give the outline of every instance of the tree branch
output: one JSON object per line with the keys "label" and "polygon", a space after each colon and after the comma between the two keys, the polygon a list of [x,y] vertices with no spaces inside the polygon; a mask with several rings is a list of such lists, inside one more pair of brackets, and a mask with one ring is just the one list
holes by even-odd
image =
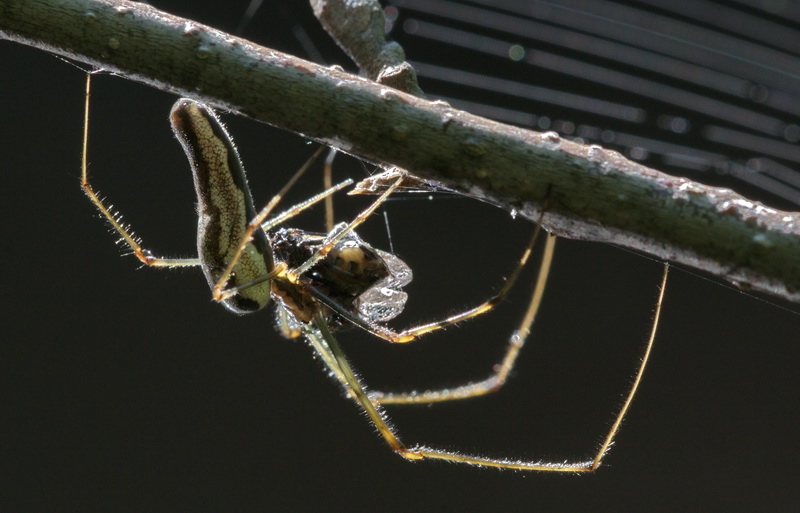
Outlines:
{"label": "tree branch", "polygon": [[310,0],[315,15],[328,33],[358,66],[365,76],[379,83],[421,97],[425,97],[417,82],[416,72],[405,59],[405,53],[399,43],[387,41],[385,35],[385,27],[386,21],[378,0]]}
{"label": "tree branch", "polygon": [[262,47],[211,28],[160,12],[145,4],[115,0],[0,0],[0,37],[35,46],[159,88],[204,101],[332,145],[374,162],[390,163],[484,199],[489,199],[532,220],[538,219],[543,199],[549,199],[543,226],[563,237],[611,242],[713,273],[745,286],[800,302],[800,215],[773,210],[743,198],[726,189],[708,187],[652,170],[623,158],[618,153],[561,139],[554,133],[538,133],[494,122],[454,109],[440,102],[430,102],[367,80]]}

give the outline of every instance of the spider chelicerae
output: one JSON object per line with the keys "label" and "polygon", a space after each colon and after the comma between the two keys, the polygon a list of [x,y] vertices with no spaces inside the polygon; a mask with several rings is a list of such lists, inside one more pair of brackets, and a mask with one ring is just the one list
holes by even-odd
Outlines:
{"label": "spider chelicerae", "polygon": [[190,161],[198,200],[198,259],[164,258],[152,255],[101,199],[89,183],[87,161],[90,75],[87,75],[82,171],[82,189],[142,263],[155,267],[199,266],[208,280],[214,298],[234,313],[243,314],[261,310],[272,300],[276,305],[278,329],[288,338],[303,337],[307,340],[348,395],[359,404],[392,449],[408,460],[436,459],[489,467],[542,471],[574,472],[595,470],[607,452],[638,388],[656,333],[667,274],[666,265],[653,323],[643,358],[629,393],[613,424],[592,459],[576,462],[523,461],[489,458],[403,444],[381,409],[382,404],[426,403],[465,399],[496,391],[506,382],[534,321],[541,301],[553,254],[555,237],[548,234],[531,302],[517,328],[511,334],[504,357],[488,378],[444,389],[402,393],[368,392],[349,364],[333,332],[345,326],[356,326],[390,343],[408,343],[425,334],[487,313],[507,295],[529,258],[542,226],[538,223],[528,245],[500,291],[480,305],[444,319],[397,332],[384,324],[401,312],[408,296],[400,289],[412,280],[411,270],[400,258],[365,243],[354,231],[404,182],[420,183],[401,172],[388,172],[357,188],[360,192],[378,191],[379,197],[352,221],[336,225],[327,234],[277,227],[303,210],[351,184],[349,179],[275,216],[270,216],[285,194],[310,165],[313,156],[260,212],[256,212],[237,150],[211,108],[189,99],[179,99],[170,115],[172,126]]}

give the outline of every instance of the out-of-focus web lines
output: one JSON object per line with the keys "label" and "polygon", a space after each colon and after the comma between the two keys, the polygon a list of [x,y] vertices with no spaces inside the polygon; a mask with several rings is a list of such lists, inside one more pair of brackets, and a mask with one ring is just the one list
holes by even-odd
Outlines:
{"label": "out-of-focus web lines", "polygon": [[[543,130],[555,130],[565,136],[618,149],[628,156],[665,171],[702,178],[704,174],[727,175],[781,198],[788,209],[800,202],[800,6],[786,1],[779,12],[761,11],[762,2],[744,0],[724,3],[702,0],[687,2],[580,0],[390,0],[387,13],[396,23],[392,34],[409,49],[416,43],[427,45],[428,52],[410,50],[412,62],[423,79],[428,79],[427,92],[436,96],[437,81],[449,84],[446,99],[455,106],[502,121]],[[491,75],[486,73],[487,62],[493,63]]]}

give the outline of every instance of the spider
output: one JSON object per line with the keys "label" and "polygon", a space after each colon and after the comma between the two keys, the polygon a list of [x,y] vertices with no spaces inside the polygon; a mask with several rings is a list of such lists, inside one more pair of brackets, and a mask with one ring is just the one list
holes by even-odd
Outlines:
{"label": "spider", "polygon": [[238,315],[260,311],[271,301],[275,303],[278,329],[287,338],[305,337],[349,397],[358,403],[393,451],[409,460],[435,459],[481,466],[522,470],[567,472],[594,471],[600,464],[614,438],[638,388],[656,335],[668,266],[664,270],[650,335],[632,386],[614,422],[592,460],[573,462],[521,461],[462,454],[403,443],[381,408],[382,404],[428,403],[464,399],[493,392],[504,386],[532,326],[543,296],[556,238],[548,234],[531,301],[516,330],[511,334],[504,356],[488,378],[447,389],[400,393],[369,392],[356,376],[333,332],[350,324],[391,343],[408,343],[423,335],[487,313],[506,296],[526,264],[541,230],[540,222],[500,292],[478,306],[449,317],[401,331],[391,330],[385,323],[400,313],[408,296],[400,289],[412,279],[411,269],[393,254],[371,247],[354,232],[408,177],[403,173],[386,174],[357,189],[362,192],[380,190],[378,198],[352,221],[336,225],[328,234],[277,227],[296,214],[352,183],[349,179],[275,216],[269,217],[287,191],[308,168],[320,149],[257,214],[237,151],[225,128],[209,107],[189,99],[179,99],[173,108],[169,119],[190,161],[198,200],[198,259],[161,258],[148,251],[93,189],[89,181],[87,161],[90,77],[87,73],[83,143],[82,186],[86,194],[141,262],[152,267],[200,266],[216,300]]}

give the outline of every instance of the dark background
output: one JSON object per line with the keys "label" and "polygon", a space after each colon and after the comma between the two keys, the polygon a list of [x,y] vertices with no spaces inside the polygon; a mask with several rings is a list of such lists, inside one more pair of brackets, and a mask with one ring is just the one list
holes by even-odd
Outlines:
{"label": "dark background", "polygon": [[[79,186],[84,74],[74,66],[34,49],[5,42],[0,46],[0,148],[3,158],[1,229],[3,310],[0,460],[0,508],[4,511],[532,511],[709,511],[792,510],[798,502],[800,347],[797,343],[797,306],[747,295],[691,271],[673,272],[651,366],[615,445],[598,473],[582,476],[493,471],[434,462],[409,463],[392,454],[364,418],[322,371],[304,344],[282,339],[274,330],[271,312],[237,318],[213,303],[198,270],[142,270],[133,257],[124,257]],[[388,409],[406,442],[492,455],[558,461],[590,457],[606,432],[627,388],[646,340],[661,264],[608,245],[561,241],[543,308],[513,380],[501,393],[463,403]],[[193,256],[195,222],[191,179],[183,154],[168,129],[167,114],[175,97],[113,76],[94,78],[90,160],[95,183],[158,255]],[[407,311],[392,324],[404,326],[449,314],[487,298],[510,271],[533,225],[473,200],[436,195],[433,200],[409,199],[387,203],[394,251],[415,269]],[[356,331],[339,336],[353,362],[373,388],[402,389],[451,384],[486,376],[524,310],[535,270],[532,265],[513,295],[492,314],[405,347],[392,347]],[[257,203],[264,204],[310,152],[303,139],[235,116],[224,117],[242,152]],[[403,9],[393,35],[404,43],[410,58],[584,94],[591,86],[565,76],[529,68],[416,38],[399,27],[417,13]],[[302,2],[264,4],[242,35],[280,50],[306,55],[293,32],[298,25],[321,47],[324,59],[351,67],[326,39]],[[431,94],[492,104],[552,120],[583,120],[582,113],[486,93],[480,94],[422,76],[421,86]],[[162,9],[232,32],[240,23],[248,2],[176,2],[153,2]],[[711,166],[691,176],[737,188],[778,208],[794,209],[789,188],[771,195]],[[699,130],[682,134],[684,145],[723,154],[733,164],[760,157],[712,147]],[[377,247],[388,247],[384,222],[377,216],[360,233]],[[347,220],[366,203],[341,194],[337,199],[337,218]],[[316,174],[301,184],[290,199],[302,199],[322,188]],[[339,159],[336,176],[364,177],[362,165]],[[309,229],[322,229],[322,213],[315,209],[293,223]],[[627,130],[660,141],[656,127],[645,124]],[[651,151],[645,164],[679,173]],[[634,97],[647,112],[662,112],[660,103]],[[779,15],[762,14],[765,19],[793,26]],[[692,127],[712,123],[697,115]],[[605,126],[603,119],[587,118],[592,126]],[[750,16],[760,12],[736,3]]]}

